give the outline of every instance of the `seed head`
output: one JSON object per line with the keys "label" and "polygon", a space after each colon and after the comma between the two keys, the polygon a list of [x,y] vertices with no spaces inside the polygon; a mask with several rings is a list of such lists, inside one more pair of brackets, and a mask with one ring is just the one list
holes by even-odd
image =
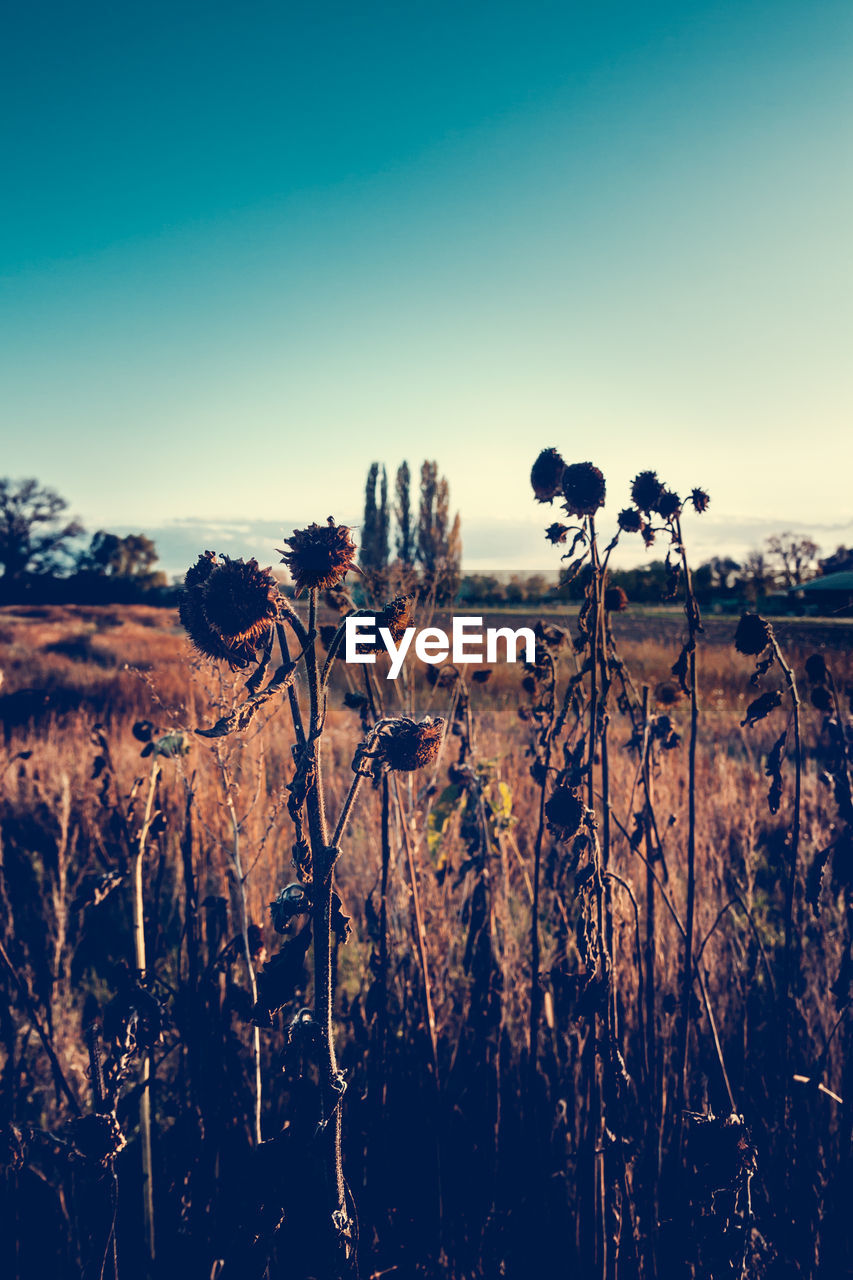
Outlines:
{"label": "seed head", "polygon": [[658,477],[656,471],[647,470],[639,473],[631,484],[631,497],[637,507],[648,514],[657,508],[658,501],[664,490],[664,486]]}
{"label": "seed head", "polygon": [[534,463],[531,472],[531,482],[536,500],[540,502],[551,502],[560,492],[565,464],[563,459],[555,448],[547,448],[541,452]]}
{"label": "seed head", "polygon": [[772,636],[772,630],[769,624],[756,613],[747,612],[742,615],[737,627],[734,643],[737,651],[748,656],[757,656],[764,652],[770,643]]}
{"label": "seed head", "polygon": [[697,514],[701,514],[706,511],[710,503],[710,498],[707,492],[702,489],[697,487],[692,489],[689,498]]}
{"label": "seed head", "polygon": [[282,551],[282,563],[286,564],[293,578],[297,596],[306,588],[324,590],[337,586],[353,566],[356,547],[348,527],[336,524],[330,516],[325,527],[313,523],[304,530],[295,530],[292,536],[285,540],[290,551]]}
{"label": "seed head", "polygon": [[545,531],[546,538],[554,545],[565,543],[568,530],[568,526],[555,522],[550,525]]}
{"label": "seed head", "polygon": [[833,704],[830,691],[824,684],[817,684],[812,688],[810,696],[812,705],[817,709],[826,712],[830,711]]}
{"label": "seed head", "polygon": [[371,649],[365,649],[364,653],[382,653],[386,647],[379,636],[379,628],[385,628],[390,632],[395,645],[399,644],[406,631],[413,623],[412,596],[398,597],[385,605],[381,612],[377,614],[375,619],[377,639],[376,645]]}
{"label": "seed head", "polygon": [[444,733],[445,723],[443,719],[426,717],[419,722],[406,718],[402,718],[392,721],[378,734],[376,758],[380,766],[395,772],[412,772],[425,767],[437,759]]}
{"label": "seed head", "polygon": [[805,670],[809,680],[815,683],[822,683],[826,680],[828,673],[825,660],[821,654],[816,653],[811,655],[806,661],[805,666]]}
{"label": "seed head", "polygon": [[214,552],[206,551],[187,572],[179,604],[180,619],[196,649],[205,656],[228,662],[232,670],[244,668],[253,660],[255,652],[278,616],[278,588],[269,569],[260,569],[256,561],[231,560],[227,555],[218,560]]}
{"label": "seed head", "polygon": [[604,505],[606,493],[606,483],[603,473],[589,461],[567,465],[563,473],[562,482],[566,512],[577,516],[594,515],[597,510]]}
{"label": "seed head", "polygon": [[644,543],[647,548],[653,545],[655,541],[655,532],[651,525],[644,524],[641,530],[641,535],[643,539]]}
{"label": "seed head", "polygon": [[561,784],[555,788],[545,805],[545,814],[550,825],[558,831],[562,839],[567,839],[575,835],[580,828],[586,813],[586,808],[575,789]]}
{"label": "seed head", "polygon": [[655,508],[655,509],[665,520],[671,520],[680,514],[681,508],[681,500],[677,493],[664,488],[658,499]]}
{"label": "seed head", "polygon": [[632,507],[628,507],[619,512],[617,519],[618,527],[625,532],[632,533],[640,532],[643,526],[643,522],[640,512]]}
{"label": "seed head", "polygon": [[629,602],[627,594],[621,586],[615,585],[611,585],[605,589],[604,598],[605,610],[612,612],[620,612],[625,611],[628,607]]}
{"label": "seed head", "polygon": [[260,569],[256,560],[244,561],[223,556],[221,562],[207,578],[202,587],[202,598],[205,615],[212,629],[229,640],[258,641],[263,637],[278,616],[279,604],[278,588],[269,568]]}
{"label": "seed head", "polygon": [[679,702],[682,696],[682,692],[679,687],[668,681],[664,681],[657,684],[654,690],[654,698],[658,705],[665,706],[671,706]]}

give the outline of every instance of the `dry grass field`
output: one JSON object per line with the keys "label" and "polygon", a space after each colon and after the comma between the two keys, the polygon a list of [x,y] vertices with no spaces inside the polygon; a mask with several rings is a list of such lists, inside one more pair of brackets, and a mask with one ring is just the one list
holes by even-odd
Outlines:
{"label": "dry grass field", "polygon": [[[848,904],[853,875],[829,706],[813,706],[805,659],[820,651],[830,666],[848,734],[853,667],[847,626],[784,622],[776,631],[800,688],[802,749],[799,856],[787,947],[784,921],[795,770],[783,758],[778,811],[768,808],[768,755],[789,719],[786,701],[753,725],[741,726],[758,691],[787,688],[777,665],[753,688],[754,661],[733,649],[736,619],[711,619],[699,641],[694,833],[695,905],[684,1077],[681,1044],[691,705],[672,676],[685,616],[635,618],[612,616],[613,648],[629,674],[635,705],[615,680],[597,760],[593,827],[607,851],[596,899],[584,848],[543,826],[535,741],[541,685],[522,664],[496,666],[487,681],[442,678],[432,686],[412,664],[400,682],[375,681],[386,715],[443,716],[452,730],[427,768],[362,787],[335,872],[340,908],[333,930],[335,1040],[346,1091],[340,1106],[347,1204],[355,1206],[362,1276],[824,1276],[849,1275],[852,1078]],[[212,739],[194,733],[242,702],[245,677],[195,656],[174,613],[142,607],[4,609],[2,613],[2,840],[0,1074],[6,1154],[0,1272],[9,1277],[101,1275],[118,1186],[117,1254],[121,1276],[143,1276],[146,1232],[156,1229],[156,1275],[265,1275],[313,1274],[300,1190],[318,1177],[302,1144],[312,1093],[306,1013],[313,1005],[307,937],[296,916],[274,928],[269,904],[295,880],[291,795],[294,731],[286,694],[266,702],[245,732]],[[340,663],[332,681],[322,743],[329,813],[341,812],[365,725],[360,674]],[[106,1153],[86,1148],[81,1126],[98,1111],[91,1026],[102,1027],[109,1073],[131,1021],[136,1057],[125,1063],[114,1110],[125,1141]],[[152,1228],[142,1192],[140,1056],[150,1065]],[[133,865],[141,851],[146,983],[134,982]],[[559,691],[579,670],[578,655],[565,643],[553,649]],[[583,730],[553,748],[550,768],[569,769]],[[635,712],[646,691],[645,747],[638,750]],[[530,1062],[531,993],[536,986],[536,1053]],[[309,695],[301,674],[294,685],[306,717]],[[259,1069],[261,1147],[254,1141]]]}

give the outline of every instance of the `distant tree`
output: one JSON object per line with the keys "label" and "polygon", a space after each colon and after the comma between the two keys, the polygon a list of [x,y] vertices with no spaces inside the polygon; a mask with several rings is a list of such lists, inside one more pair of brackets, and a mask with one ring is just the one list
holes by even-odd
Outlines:
{"label": "distant tree", "polygon": [[389,558],[390,544],[390,513],[388,505],[388,486],[386,469],[383,464],[381,472],[380,489],[380,499],[377,512],[376,527],[376,552],[380,567],[386,566]]}
{"label": "distant tree", "polygon": [[813,540],[803,537],[798,537],[789,531],[767,538],[768,554],[777,562],[782,581],[786,588],[790,590],[806,581],[812,574],[815,560],[819,547]]}
{"label": "distant tree", "polygon": [[[361,531],[359,558],[362,568],[374,571],[382,570],[387,564],[389,547],[389,516],[387,500],[387,474],[382,465],[380,483],[380,464],[375,462],[369,468],[365,489],[364,513]],[[377,486],[378,482],[380,486],[379,500],[377,503]]]}
{"label": "distant tree", "polygon": [[79,563],[82,570],[105,576],[140,579],[149,577],[158,557],[154,542],[142,534],[131,534],[123,537],[100,529],[93,535],[89,547],[81,557]]}
{"label": "distant tree", "polygon": [[4,477],[0,482],[0,564],[3,570],[2,578],[6,586],[19,583],[28,575],[54,573],[63,568],[70,555],[69,542],[84,531],[79,521],[66,519],[68,504],[59,494],[32,478],[17,482]]}
{"label": "distant tree", "polygon": [[752,550],[745,558],[741,573],[741,581],[743,585],[745,595],[754,602],[764,596],[772,586],[773,575],[766,555],[759,550]]}
{"label": "distant tree", "polygon": [[461,524],[458,512],[451,523],[449,513],[449,485],[446,478],[440,475],[437,461],[424,461],[421,470],[420,499],[417,533],[417,559],[422,569],[425,590],[435,590],[438,598],[447,599],[458,589],[461,563]]}
{"label": "distant tree", "polygon": [[818,562],[821,575],[825,576],[834,573],[853,570],[853,548],[848,548],[840,544],[832,555]]}
{"label": "distant tree", "polygon": [[410,472],[408,464],[405,460],[397,470],[395,485],[396,492],[395,515],[397,527],[396,552],[398,559],[407,565],[411,565],[415,558],[414,535],[412,523],[410,484]]}

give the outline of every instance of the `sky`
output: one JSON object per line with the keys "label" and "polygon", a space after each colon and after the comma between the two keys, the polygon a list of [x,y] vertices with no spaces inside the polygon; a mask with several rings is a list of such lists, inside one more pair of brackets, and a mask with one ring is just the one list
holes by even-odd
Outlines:
{"label": "sky", "polygon": [[676,490],[703,484],[713,501],[696,544],[734,552],[788,526],[810,531],[828,549],[853,536],[850,351],[853,347],[853,7],[835,0],[672,3],[476,2],[276,3],[269,0],[62,4],[33,2],[7,10],[0,70],[3,194],[0,204],[0,375],[2,379],[2,475],[36,477],[60,491],[87,526],[194,536],[222,551],[314,519],[358,521],[367,466],[437,458],[461,515],[467,565],[554,568],[541,528],[553,515],[532,501],[528,471],[540,447],[556,445],[568,461],[591,459],[605,472],[613,518],[637,469],[653,466]]}

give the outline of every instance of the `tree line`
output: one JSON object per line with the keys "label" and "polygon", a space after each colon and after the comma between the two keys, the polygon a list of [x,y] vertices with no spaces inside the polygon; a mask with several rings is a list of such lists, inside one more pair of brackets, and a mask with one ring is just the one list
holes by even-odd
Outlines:
{"label": "tree line", "polygon": [[0,602],[13,603],[29,600],[92,603],[162,597],[167,587],[167,576],[154,568],[159,557],[154,542],[141,533],[124,536],[98,529],[86,545],[79,545],[85,531],[81,523],[68,515],[68,502],[54,490],[31,478],[16,482],[6,478],[0,480]]}

